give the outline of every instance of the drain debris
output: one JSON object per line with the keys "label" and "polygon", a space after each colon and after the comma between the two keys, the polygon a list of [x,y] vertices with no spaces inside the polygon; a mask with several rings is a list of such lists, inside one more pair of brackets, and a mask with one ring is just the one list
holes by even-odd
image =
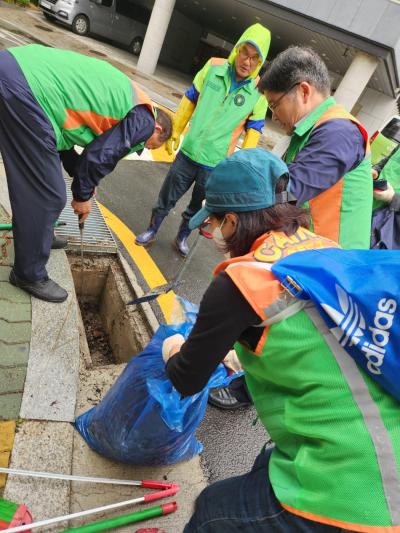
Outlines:
{"label": "drain debris", "polygon": [[100,315],[100,311],[99,307],[96,303],[79,299],[79,303],[89,348],[93,365],[94,366],[102,366],[116,363],[109,340],[109,336],[104,329]]}

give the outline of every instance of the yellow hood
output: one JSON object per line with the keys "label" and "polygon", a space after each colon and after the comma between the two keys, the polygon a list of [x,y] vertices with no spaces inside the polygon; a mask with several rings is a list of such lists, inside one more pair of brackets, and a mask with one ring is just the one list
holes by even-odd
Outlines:
{"label": "yellow hood", "polygon": [[262,65],[266,58],[269,50],[271,39],[271,34],[269,30],[260,24],[256,23],[245,30],[235,45],[228,58],[228,61],[232,67],[235,63],[239,47],[246,42],[252,45],[257,49],[261,59],[261,61],[250,75],[251,78],[256,78]]}

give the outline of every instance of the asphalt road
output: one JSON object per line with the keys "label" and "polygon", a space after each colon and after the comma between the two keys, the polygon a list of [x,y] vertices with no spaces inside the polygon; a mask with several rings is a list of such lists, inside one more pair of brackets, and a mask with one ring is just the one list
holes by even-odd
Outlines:
{"label": "asphalt road", "polygon": [[[199,429],[198,436],[204,447],[202,462],[207,476],[212,481],[243,473],[250,469],[256,456],[267,439],[267,435],[259,422],[255,422],[256,414],[253,408],[229,412],[224,412],[209,406],[203,423]],[[139,161],[121,161],[113,173],[102,181],[98,193],[98,199],[127,225],[137,235],[146,228],[150,217],[151,209],[168,168],[167,164]],[[221,256],[214,250],[212,242],[204,240],[200,245],[184,277],[184,282],[176,292],[181,296],[198,304],[211,279],[214,266],[221,260]],[[156,241],[149,249],[150,254],[167,280],[172,278],[181,264],[182,260],[171,246],[189,195],[185,196],[163,223]],[[0,27],[0,49],[29,43],[29,39]],[[132,267],[145,290],[147,289],[142,277],[136,266],[130,261]],[[160,311],[155,304],[154,308],[160,320],[163,320]]]}

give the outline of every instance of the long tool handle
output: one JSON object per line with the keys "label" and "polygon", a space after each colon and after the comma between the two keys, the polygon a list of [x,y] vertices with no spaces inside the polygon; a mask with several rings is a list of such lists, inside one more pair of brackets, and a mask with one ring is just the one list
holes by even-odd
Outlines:
{"label": "long tool handle", "polygon": [[[3,230],[10,230],[13,228],[12,223],[2,223],[4,224],[0,224],[0,231]],[[54,223],[54,227],[64,226],[67,225],[66,222],[57,221]]]}
{"label": "long tool handle", "polygon": [[81,261],[81,265],[83,269],[83,236],[84,226],[84,222],[81,222],[81,216],[79,216],[79,223],[80,239],[80,243]]}
{"label": "long tool handle", "polygon": [[195,240],[195,241],[190,249],[188,254],[185,259],[182,265],[176,274],[171,283],[172,287],[173,286],[177,285],[182,277],[188,266],[200,243],[201,232],[199,230],[199,232]]}
{"label": "long tool handle", "polygon": [[161,295],[166,293],[174,289],[178,285],[192,258],[199,245],[201,235],[207,238],[210,238],[210,234],[209,234],[200,228],[199,233],[189,251],[189,252],[181,266],[171,282],[154,288],[141,296],[133,300],[129,301],[126,305],[135,305],[153,300],[157,298]]}
{"label": "long tool handle", "polygon": [[75,527],[66,530],[62,533],[68,533],[72,532],[81,533],[95,533],[105,531],[125,525],[164,515],[174,512],[177,508],[176,502],[171,502],[160,506],[159,506],[121,516],[99,521],[79,527]]}
{"label": "long tool handle", "polygon": [[20,526],[15,527],[5,530],[8,533],[17,533],[37,528],[42,527],[61,522],[78,518],[85,516],[126,506],[131,505],[138,503],[144,503],[145,501],[143,497],[137,498],[112,504],[75,513],[52,518]]}
{"label": "long tool handle", "polygon": [[17,475],[27,477],[34,477],[52,479],[58,479],[71,481],[88,482],[107,484],[125,485],[136,486],[142,486],[143,481],[137,481],[106,478],[96,477],[89,477],[45,472],[31,471],[19,469],[15,469],[7,468],[0,467],[0,473],[6,474]]}

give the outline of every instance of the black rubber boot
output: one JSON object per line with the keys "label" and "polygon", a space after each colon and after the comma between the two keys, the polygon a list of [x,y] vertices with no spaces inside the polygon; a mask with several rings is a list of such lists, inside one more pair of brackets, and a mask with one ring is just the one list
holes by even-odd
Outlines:
{"label": "black rubber boot", "polygon": [[178,230],[178,233],[175,239],[174,243],[178,251],[182,256],[186,257],[189,252],[188,238],[191,232],[188,225],[188,220],[183,219]]}
{"label": "black rubber boot", "polygon": [[165,217],[165,215],[154,215],[151,219],[148,227],[146,230],[136,237],[135,243],[141,246],[145,246],[149,244],[154,241],[159,228],[161,224]]}
{"label": "black rubber boot", "polygon": [[68,296],[68,292],[57,284],[57,283],[47,277],[33,282],[26,281],[18,277],[12,268],[10,273],[9,280],[12,285],[18,287],[39,299],[50,302],[57,303],[64,302]]}
{"label": "black rubber boot", "polygon": [[232,410],[252,405],[252,401],[247,388],[244,377],[239,377],[231,382],[230,386],[210,389],[208,403],[216,407],[227,410]]}
{"label": "black rubber boot", "polygon": [[67,247],[68,243],[67,239],[63,237],[60,237],[56,235],[54,235],[51,247],[51,249],[62,249]]}

